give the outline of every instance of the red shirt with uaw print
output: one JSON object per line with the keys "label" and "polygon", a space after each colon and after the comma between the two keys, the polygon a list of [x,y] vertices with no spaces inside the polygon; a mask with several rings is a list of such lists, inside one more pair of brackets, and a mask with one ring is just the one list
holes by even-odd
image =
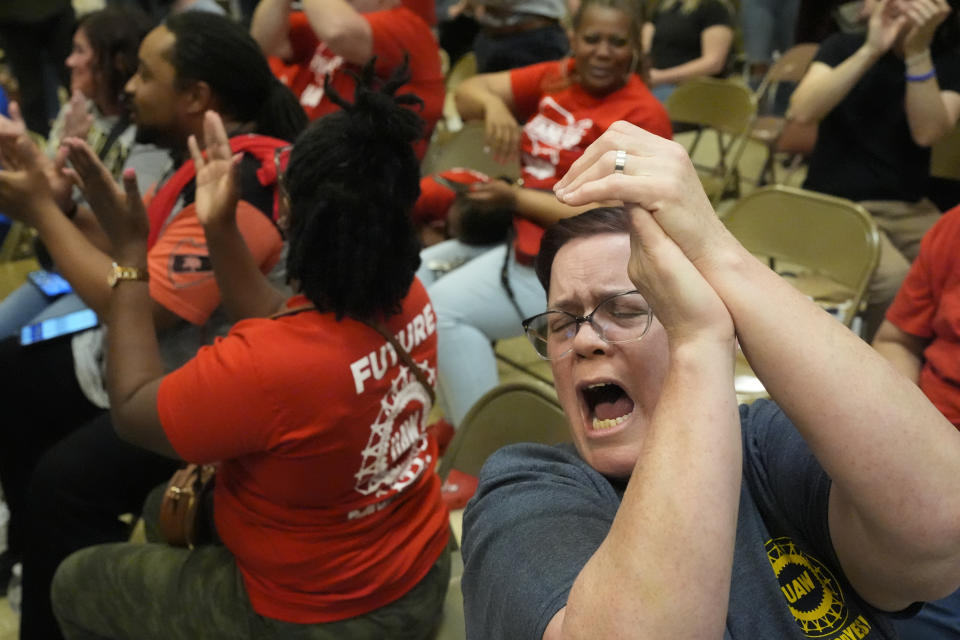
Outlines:
{"label": "red shirt with uaw print", "polygon": [[[569,82],[576,66],[572,59],[541,63],[510,71],[515,116],[524,123],[521,144],[521,162],[524,187],[549,190],[593,142],[616,121],[624,120],[668,139],[672,137],[671,123],[665,109],[636,74],[631,74],[623,87],[602,97],[593,96],[576,83]],[[543,229],[529,220],[515,217],[518,258],[536,255]]]}
{"label": "red shirt with uaw print", "polygon": [[[418,157],[422,157],[434,126],[442,114],[445,92],[445,87],[437,41],[427,25],[421,18],[405,7],[398,6],[387,10],[361,14],[370,25],[373,39],[373,55],[377,58],[374,71],[379,79],[386,80],[402,64],[405,55],[409,53],[410,82],[397,90],[396,95],[413,92],[424,101],[423,110],[414,107],[425,122],[425,138],[415,146]],[[340,108],[326,97],[324,89],[324,77],[330,73],[332,87],[346,100],[353,101],[356,82],[346,71],[359,72],[359,67],[345,62],[342,57],[334,54],[319,40],[302,12],[292,12],[289,19],[289,39],[293,52],[290,59],[268,58],[272,71],[299,99],[311,121]]]}
{"label": "red shirt with uaw print", "polygon": [[[436,472],[437,446],[425,428],[431,406],[428,394],[382,336],[366,324],[313,310],[271,319],[253,319],[237,322],[228,336],[201,350],[193,360],[164,378],[158,393],[159,417],[169,441],[183,459],[197,463],[221,461],[215,492],[215,516],[218,533],[238,562],[252,606],[258,614],[285,621],[306,624],[335,621],[367,613],[402,597],[428,573],[447,544],[449,526]],[[422,284],[415,280],[400,312],[383,323],[434,382],[436,374],[436,317]],[[287,302],[290,309],[307,302],[301,295]]]}

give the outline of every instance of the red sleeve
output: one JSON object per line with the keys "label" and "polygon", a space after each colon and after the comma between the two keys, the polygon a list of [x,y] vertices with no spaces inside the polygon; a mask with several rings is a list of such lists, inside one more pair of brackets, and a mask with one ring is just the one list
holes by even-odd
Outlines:
{"label": "red sleeve", "polygon": [[[220,303],[220,296],[211,265],[203,229],[195,215],[195,206],[191,204],[178,213],[165,229],[148,254],[150,296],[157,302],[182,318],[196,325],[203,325]],[[266,273],[278,260],[282,250],[282,238],[269,219],[259,209],[242,200],[237,206],[237,224],[252,255],[262,271]]]}
{"label": "red sleeve", "polygon": [[886,312],[886,319],[906,333],[925,338],[933,337],[933,321],[940,303],[940,293],[937,278],[944,278],[953,261],[952,257],[960,240],[960,207],[956,207],[944,214],[941,218],[923,237],[919,255],[911,266],[907,276],[900,288],[894,301]]}
{"label": "red sleeve", "polygon": [[257,358],[243,330],[266,320],[251,320],[237,324],[226,338],[219,339],[211,346],[201,348],[194,358],[164,378],[159,388],[157,400],[159,417],[165,433],[174,449],[186,461],[204,464],[245,454],[268,449],[274,416],[281,414],[276,407],[271,406],[272,396],[264,383],[264,373],[258,370],[264,358]]}
{"label": "red sleeve", "polygon": [[291,13],[289,19],[289,27],[288,37],[292,50],[291,58],[285,61],[289,63],[304,64],[310,61],[320,42],[309,23],[305,13],[297,11]]}
{"label": "red sleeve", "polygon": [[513,96],[515,114],[521,125],[536,113],[539,102],[544,93],[543,88],[545,79],[550,72],[561,74],[563,61],[558,65],[558,61],[550,61],[511,70],[510,75],[511,89]]}
{"label": "red sleeve", "polygon": [[[387,78],[403,63],[404,57],[408,52],[404,44],[404,36],[408,31],[405,19],[417,20],[416,15],[408,10],[400,11],[391,9],[387,10],[361,14],[371,27],[373,44],[373,55],[377,57],[375,73],[379,78]],[[438,66],[439,68],[439,53],[437,53]],[[411,65],[416,62],[411,59]],[[411,51],[411,58],[415,57]]]}

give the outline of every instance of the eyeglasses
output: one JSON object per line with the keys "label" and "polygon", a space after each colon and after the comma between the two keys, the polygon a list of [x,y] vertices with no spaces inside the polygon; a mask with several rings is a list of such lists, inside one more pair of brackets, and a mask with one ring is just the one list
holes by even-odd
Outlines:
{"label": "eyeglasses", "polygon": [[593,311],[583,317],[562,310],[550,310],[524,320],[522,325],[528,338],[541,358],[549,360],[560,358],[572,350],[574,340],[582,324],[589,323],[598,336],[607,343],[620,343],[640,340],[649,330],[653,315],[649,306],[638,291],[634,290],[613,295],[600,302]]}

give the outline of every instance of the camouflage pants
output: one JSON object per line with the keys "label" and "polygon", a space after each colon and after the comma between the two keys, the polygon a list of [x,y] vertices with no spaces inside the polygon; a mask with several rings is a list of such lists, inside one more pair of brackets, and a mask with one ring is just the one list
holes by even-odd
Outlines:
{"label": "camouflage pants", "polygon": [[60,565],[52,586],[54,611],[67,640],[143,640],[260,639],[331,640],[418,639],[430,637],[440,617],[450,574],[450,552],[445,551],[425,578],[400,599],[365,615],[330,623],[303,625],[280,621],[260,616],[251,608],[239,570],[231,553],[224,546],[212,545],[189,550],[156,543],[139,544],[120,543],[95,546],[75,553]]}

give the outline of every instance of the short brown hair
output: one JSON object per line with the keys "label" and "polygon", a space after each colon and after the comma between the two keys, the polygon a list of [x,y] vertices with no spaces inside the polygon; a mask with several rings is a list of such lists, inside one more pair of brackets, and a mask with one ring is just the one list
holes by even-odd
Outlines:
{"label": "short brown hair", "polygon": [[559,249],[572,239],[605,234],[629,234],[632,228],[631,218],[623,207],[613,206],[592,209],[575,216],[563,219],[549,227],[542,238],[540,248],[534,264],[535,271],[546,293],[548,294],[553,262]]}

